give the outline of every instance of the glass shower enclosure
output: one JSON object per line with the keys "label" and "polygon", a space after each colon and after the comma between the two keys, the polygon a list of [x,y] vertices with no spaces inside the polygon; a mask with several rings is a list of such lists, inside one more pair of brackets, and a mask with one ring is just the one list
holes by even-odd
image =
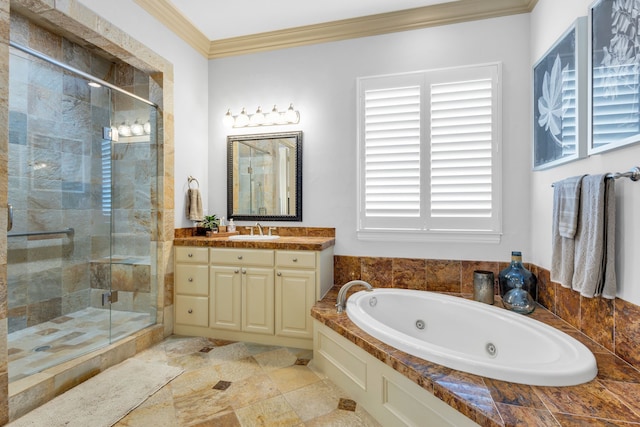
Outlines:
{"label": "glass shower enclosure", "polygon": [[[7,228],[8,334],[9,380],[14,381],[110,344],[156,322],[157,283],[155,270],[156,258],[153,232],[156,228],[154,201],[157,190],[156,107],[140,96],[132,96],[114,85],[25,48],[13,45],[10,52],[8,198],[10,219]],[[108,61],[90,57],[90,69],[104,76],[118,76],[129,81],[128,86],[138,94],[149,77],[134,69],[123,69]]]}

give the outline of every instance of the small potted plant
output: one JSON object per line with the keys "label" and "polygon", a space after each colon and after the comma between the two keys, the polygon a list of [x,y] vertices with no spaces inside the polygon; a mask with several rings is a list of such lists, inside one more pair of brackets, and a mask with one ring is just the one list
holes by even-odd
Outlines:
{"label": "small potted plant", "polygon": [[214,233],[218,231],[218,228],[219,220],[215,214],[213,215],[208,215],[204,216],[204,218],[202,222],[202,227],[206,229],[206,233],[207,237],[209,237]]}

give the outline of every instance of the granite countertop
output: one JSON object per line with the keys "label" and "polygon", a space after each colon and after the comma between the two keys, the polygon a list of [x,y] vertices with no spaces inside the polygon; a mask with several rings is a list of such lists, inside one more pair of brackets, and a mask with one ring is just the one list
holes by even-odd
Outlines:
{"label": "granite countertop", "polygon": [[335,237],[309,236],[281,236],[277,240],[261,241],[250,241],[230,240],[228,235],[213,237],[197,236],[174,238],[174,246],[194,246],[207,247],[230,248],[260,249],[293,250],[321,251],[335,245]]}
{"label": "granite countertop", "polygon": [[[595,355],[598,367],[598,376],[591,382],[575,386],[561,387],[531,386],[501,381],[450,369],[407,354],[372,337],[353,324],[345,313],[337,314],[334,306],[339,286],[330,290],[326,297],[311,308],[313,317],[405,376],[440,399],[482,426],[511,426],[515,425],[538,426],[618,426],[640,423],[640,372],[623,360],[544,308],[538,305],[531,317],[556,328],[574,337],[587,346]],[[497,297],[495,306],[502,307],[501,301]]]}

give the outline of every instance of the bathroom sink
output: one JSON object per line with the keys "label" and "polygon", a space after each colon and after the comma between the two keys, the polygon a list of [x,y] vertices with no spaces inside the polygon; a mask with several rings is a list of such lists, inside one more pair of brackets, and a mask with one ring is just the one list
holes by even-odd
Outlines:
{"label": "bathroom sink", "polygon": [[233,235],[229,237],[229,240],[240,241],[267,241],[276,240],[280,238],[280,236],[276,235]]}

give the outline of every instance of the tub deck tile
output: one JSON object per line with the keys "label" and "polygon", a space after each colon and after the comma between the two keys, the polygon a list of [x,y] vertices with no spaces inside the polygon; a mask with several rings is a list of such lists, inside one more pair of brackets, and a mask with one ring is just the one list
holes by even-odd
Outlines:
{"label": "tub deck tile", "polygon": [[[337,314],[334,306],[339,287],[335,286],[325,298],[314,306],[311,313],[314,318],[357,345],[482,426],[491,427],[518,425],[537,426],[632,426],[640,422],[640,371],[601,345],[590,339],[575,327],[539,305],[531,316],[574,337],[587,346],[596,356],[599,377],[583,385],[564,387],[548,387],[524,385],[501,381],[461,372],[409,355],[372,337],[353,324],[345,313]],[[495,305],[503,307],[498,296]]]}

